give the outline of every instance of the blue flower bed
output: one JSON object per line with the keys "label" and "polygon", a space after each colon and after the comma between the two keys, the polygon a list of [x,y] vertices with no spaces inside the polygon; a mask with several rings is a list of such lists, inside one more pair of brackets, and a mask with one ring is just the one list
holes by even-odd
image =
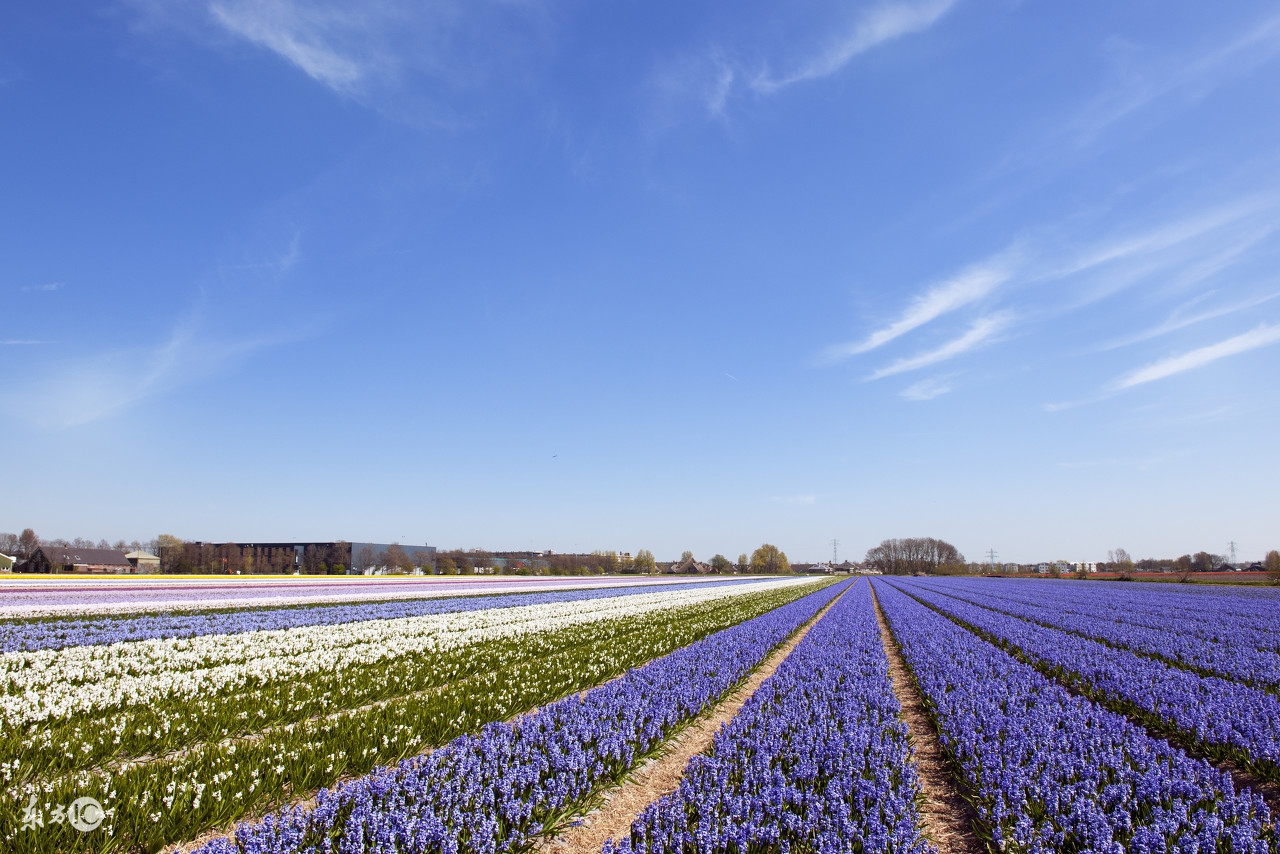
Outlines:
{"label": "blue flower bed", "polygon": [[669,584],[632,587],[608,587],[540,593],[472,596],[385,601],[340,605],[319,605],[224,612],[15,622],[0,625],[0,652],[27,651],[156,639],[178,638],[324,625],[335,625],[370,620],[391,619],[480,610],[694,589],[725,584],[758,583],[759,579],[680,584],[677,588]]}
{"label": "blue flower bed", "polygon": [[1054,674],[1060,674],[1101,702],[1115,706],[1118,711],[1137,713],[1153,726],[1190,739],[1215,758],[1233,758],[1268,779],[1280,778],[1280,697],[1229,680],[1207,677],[1143,656],[927,590],[918,584],[905,584],[905,589],[995,638],[1010,645]]}
{"label": "blue flower bed", "polygon": [[1259,595],[1249,600],[1240,596],[1188,595],[1117,583],[1073,585],[1038,580],[1012,581],[961,579],[937,579],[926,585],[931,589],[974,603],[1150,656],[1159,657],[1186,668],[1239,681],[1275,692],[1280,691],[1280,631],[1280,613],[1276,613],[1274,597]]}
{"label": "blue flower bed", "polygon": [[941,745],[956,762],[974,806],[996,849],[1005,852],[1177,852],[1181,854],[1262,854],[1276,849],[1269,811],[1261,798],[1247,791],[1236,793],[1229,775],[1154,738],[1121,716],[1068,692],[1036,671],[882,581],[875,584],[889,623],[938,726]]}
{"label": "blue flower bed", "polygon": [[199,854],[282,854],[296,852],[512,852],[524,850],[604,783],[616,779],[669,736],[674,729],[712,705],[761,662],[767,654],[847,586],[835,584],[764,615],[712,635],[582,695],[566,698],[510,723],[489,724],[475,736],[463,736],[437,751],[320,793],[313,808],[283,810],[258,823],[239,827],[232,839],[219,839],[202,847]]}
{"label": "blue flower bed", "polygon": [[811,631],[731,722],[717,733],[710,753],[691,760],[678,791],[651,804],[634,822],[629,838],[604,846],[606,854],[664,854],[671,852],[805,851],[922,854],[931,849],[917,828],[919,791],[905,725],[901,722],[868,586],[865,582],[851,589]]}

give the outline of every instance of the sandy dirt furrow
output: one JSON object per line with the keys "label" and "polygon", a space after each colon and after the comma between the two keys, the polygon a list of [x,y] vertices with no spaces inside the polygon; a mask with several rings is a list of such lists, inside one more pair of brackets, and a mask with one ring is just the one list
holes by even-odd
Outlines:
{"label": "sandy dirt furrow", "polygon": [[773,674],[809,631],[841,597],[838,596],[766,659],[743,684],[707,713],[701,716],[667,743],[661,753],[634,770],[626,782],[604,793],[602,806],[570,824],[538,849],[538,854],[597,854],[607,840],[626,837],[634,820],[649,804],[679,787],[685,769],[692,757],[708,750],[717,731],[732,719],[764,682]]}
{"label": "sandy dirt furrow", "polygon": [[937,847],[939,854],[980,854],[986,850],[973,831],[974,811],[959,794],[940,746],[935,728],[924,708],[922,698],[892,635],[873,588],[873,598],[895,693],[902,710],[902,718],[909,728],[914,760],[924,799],[920,807],[921,831]]}

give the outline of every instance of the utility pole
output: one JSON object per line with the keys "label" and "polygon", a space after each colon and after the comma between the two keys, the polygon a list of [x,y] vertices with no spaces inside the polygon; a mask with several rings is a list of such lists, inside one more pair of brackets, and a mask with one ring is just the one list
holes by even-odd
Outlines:
{"label": "utility pole", "polygon": [[836,566],[838,563],[838,547],[839,543],[838,539],[833,538],[831,542],[833,551],[832,566]]}

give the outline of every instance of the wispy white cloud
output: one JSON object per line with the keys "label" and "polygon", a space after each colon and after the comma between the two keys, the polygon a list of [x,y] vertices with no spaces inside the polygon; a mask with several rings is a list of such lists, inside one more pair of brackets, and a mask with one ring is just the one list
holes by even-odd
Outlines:
{"label": "wispy white cloud", "polygon": [[951,386],[936,378],[929,378],[917,382],[900,391],[899,396],[912,401],[927,401],[948,393],[952,390]]}
{"label": "wispy white cloud", "polygon": [[269,274],[283,275],[293,269],[302,257],[300,232],[295,231],[290,240],[288,246],[281,250],[276,256],[268,259],[230,265],[222,269],[241,271],[253,270],[263,271]]}
{"label": "wispy white cloud", "polygon": [[1137,369],[1115,381],[1112,387],[1116,390],[1121,390],[1173,376],[1211,363],[1224,358],[1257,349],[1280,341],[1280,325],[1262,324],[1255,329],[1214,344],[1199,348],[1179,356],[1170,357]]}
{"label": "wispy white cloud", "polygon": [[1129,71],[1125,78],[1095,98],[1066,123],[1064,132],[1079,145],[1088,145],[1110,127],[1160,101],[1178,95],[1191,100],[1198,100],[1230,78],[1249,71],[1274,57],[1280,50],[1280,15],[1253,24],[1226,43],[1194,57],[1180,57]]}
{"label": "wispy white cloud", "polygon": [[439,127],[465,126],[485,83],[517,68],[524,74],[530,57],[545,52],[555,25],[542,0],[435,0],[426,4],[407,0],[366,0],[357,4],[335,0],[204,0],[198,3],[175,3],[162,0],[121,0],[136,12],[136,30],[152,38],[173,33],[221,50],[231,44],[247,44],[273,54],[332,91],[401,121]]}
{"label": "wispy white cloud", "polygon": [[978,318],[963,335],[935,349],[909,357],[900,359],[885,367],[874,372],[868,379],[873,380],[930,366],[956,357],[988,342],[1007,327],[1012,320],[1012,316],[1005,313]]}
{"label": "wispy white cloud", "polygon": [[54,343],[50,341],[40,340],[16,339],[9,339],[5,340],[0,340],[0,345],[11,346],[36,345],[42,345]]}
{"label": "wispy white cloud", "polygon": [[863,340],[833,346],[826,351],[825,356],[828,361],[842,359],[878,348],[903,335],[940,317],[984,298],[1010,279],[1011,267],[1005,259],[995,259],[969,268],[950,279],[936,285],[914,298],[899,318],[875,331]]}
{"label": "wispy white cloud", "polygon": [[41,426],[62,429],[95,422],[131,409],[146,400],[186,385],[213,377],[233,367],[260,350],[314,334],[314,327],[305,323],[285,333],[270,333],[256,337],[220,338],[207,332],[198,309],[191,316],[175,325],[167,339],[158,346],[111,350],[53,365],[42,374],[31,378],[21,394],[32,403],[28,410],[32,419]]}
{"label": "wispy white cloud", "polygon": [[292,63],[309,76],[341,93],[350,94],[369,72],[367,58],[345,56],[331,43],[335,34],[363,26],[355,7],[350,7],[350,11],[296,4],[287,0],[256,0],[256,2],[217,2],[210,5],[209,11],[214,20],[229,32],[259,46],[275,52]]}
{"label": "wispy white cloud", "polygon": [[905,3],[901,2],[883,4],[861,13],[852,23],[851,27],[819,54],[800,64],[798,68],[780,77],[774,77],[767,71],[760,74],[751,82],[751,87],[758,92],[768,94],[790,85],[827,76],[840,70],[856,57],[884,43],[929,29],[955,5],[955,0],[924,0],[924,2]]}
{"label": "wispy white cloud", "polygon": [[22,292],[53,292],[61,289],[64,285],[60,282],[53,282],[36,285],[29,285],[22,288]]}
{"label": "wispy white cloud", "polygon": [[1201,302],[1207,294],[1193,300],[1173,312],[1165,322],[1135,334],[1107,343],[1095,348],[1095,352],[1103,352],[1118,349],[1168,334],[1208,320],[1230,315],[1265,303],[1280,297],[1280,292],[1275,292],[1192,315],[1183,315],[1182,309]]}
{"label": "wispy white cloud", "polygon": [[[684,54],[659,60],[651,72],[646,85],[651,102],[648,130],[661,132],[694,114],[724,121],[735,97],[750,92],[767,97],[793,85],[834,75],[858,56],[894,40],[929,29],[957,4],[958,0],[890,0],[852,13],[844,12],[840,22],[819,21],[814,28],[826,37],[809,41],[822,46],[800,51],[800,58],[782,59],[775,58],[793,50],[794,39],[768,48],[761,45],[771,40],[773,33],[758,32],[753,48],[726,49],[722,44],[704,45]],[[775,73],[758,59],[743,59],[744,54],[774,54],[773,66],[791,69],[784,73]],[[834,4],[844,10],[848,4]]]}

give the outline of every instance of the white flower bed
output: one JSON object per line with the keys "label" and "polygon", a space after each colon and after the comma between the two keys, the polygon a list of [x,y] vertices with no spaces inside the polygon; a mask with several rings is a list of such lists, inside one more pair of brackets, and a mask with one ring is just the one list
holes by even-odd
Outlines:
{"label": "white flower bed", "polygon": [[[407,655],[429,655],[490,639],[509,638],[581,624],[622,618],[689,604],[748,594],[764,589],[760,584],[705,588],[429,616],[191,638],[142,641],[0,655],[0,716],[8,727],[167,698],[190,698],[236,690],[247,684],[306,678],[308,674],[332,671]],[[775,587],[808,583],[808,579],[785,579],[765,583]]]}

